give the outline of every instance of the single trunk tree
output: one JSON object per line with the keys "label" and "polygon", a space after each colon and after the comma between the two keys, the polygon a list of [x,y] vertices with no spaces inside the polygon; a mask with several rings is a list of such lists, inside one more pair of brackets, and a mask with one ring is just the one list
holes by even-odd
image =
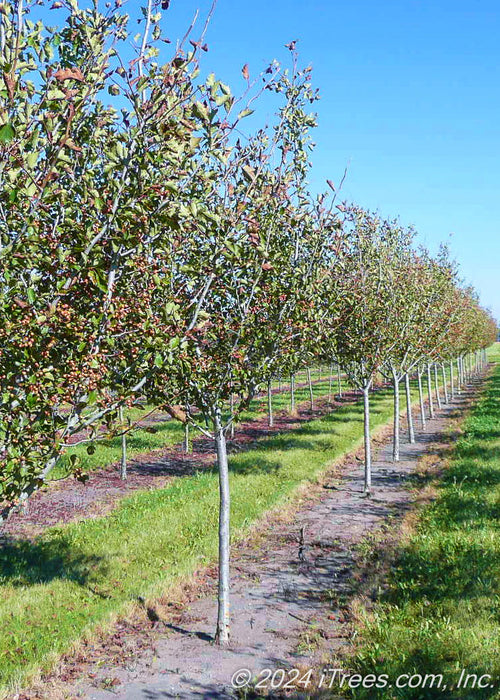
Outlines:
{"label": "single trunk tree", "polygon": [[427,385],[428,393],[429,415],[432,420],[435,416],[433,401],[432,393],[432,389],[431,368],[430,363],[427,363]]}
{"label": "single trunk tree", "polygon": [[230,566],[230,492],[226,437],[222,424],[220,410],[216,407],[213,412],[213,423],[217,454],[217,461],[219,476],[219,571],[218,594],[218,609],[216,633],[215,637],[216,643],[222,646],[227,645],[229,641],[229,631],[230,619],[229,614]]}
{"label": "single trunk tree", "polygon": [[272,400],[272,381],[270,378],[267,385],[267,392],[268,414],[268,423],[269,427],[273,427],[274,425],[273,407]]}
{"label": "single trunk tree", "polygon": [[311,374],[310,368],[307,368],[307,375],[309,391],[310,399],[310,410],[313,411],[314,409],[314,399],[312,383]]}
{"label": "single trunk tree", "polygon": [[444,363],[441,363],[442,374],[443,382],[444,398],[445,404],[449,403],[448,391],[447,384],[446,371]]}
{"label": "single trunk tree", "polygon": [[420,410],[421,426],[423,431],[427,430],[426,429],[426,422],[424,400],[422,384],[422,373],[419,368],[417,374],[418,384],[419,398]]}
{"label": "single trunk tree", "polygon": [[411,406],[411,398],[410,381],[409,374],[406,372],[405,377],[406,404],[407,406],[407,416],[409,439],[409,443],[415,443],[415,436],[414,431],[413,418]]}
{"label": "single trunk tree", "polygon": [[372,480],[371,444],[370,429],[370,412],[369,393],[370,385],[366,385],[363,389],[364,421],[364,490],[365,494],[369,496],[371,494]]}
{"label": "single trunk tree", "polygon": [[399,379],[395,371],[393,371],[394,410],[393,431],[393,461],[399,461],[400,457],[400,437],[399,433],[400,419],[399,410],[400,412],[399,391]]}
{"label": "single trunk tree", "polygon": [[437,363],[434,363],[434,376],[435,392],[437,404],[438,409],[441,409],[442,405],[441,406],[441,401],[439,387],[438,372],[437,367]]}
{"label": "single trunk tree", "polygon": [[123,481],[127,479],[127,443],[126,434],[124,428],[124,423],[123,408],[124,407],[120,406],[119,411],[119,420],[122,427],[121,444],[121,454],[120,473],[120,477]]}

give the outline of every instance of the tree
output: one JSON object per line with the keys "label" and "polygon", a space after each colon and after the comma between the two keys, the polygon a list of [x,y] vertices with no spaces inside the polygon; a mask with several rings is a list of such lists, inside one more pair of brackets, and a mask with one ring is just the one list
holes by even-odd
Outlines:
{"label": "tree", "polygon": [[[170,280],[176,294],[167,310],[184,339],[176,366],[170,362],[167,339],[161,333],[165,306],[161,298],[155,299],[152,308],[158,351],[156,362],[159,371],[144,386],[145,395],[156,403],[173,402],[172,386],[180,403],[198,411],[176,416],[189,422],[214,441],[219,473],[220,504],[219,517],[219,602],[216,639],[219,644],[227,644],[229,636],[230,489],[226,437],[231,426],[262,384],[267,382],[282,358],[306,326],[308,294],[319,257],[321,233],[312,227],[308,201],[303,194],[305,176],[308,170],[309,130],[315,123],[314,116],[306,111],[306,104],[316,98],[310,83],[310,69],[298,70],[294,51],[292,72],[285,71],[268,83],[268,88],[285,99],[271,134],[262,129],[244,143],[239,140],[229,145],[223,159],[207,153],[200,167],[205,173],[205,180],[200,179],[199,206],[182,221],[175,256],[158,262],[157,277]],[[199,322],[191,325],[189,309],[195,303]],[[238,397],[228,417],[225,407],[233,394]],[[162,281],[160,289],[169,289]]]}
{"label": "tree", "polygon": [[[126,17],[116,7],[101,14],[96,8],[81,8],[75,0],[55,4],[65,13],[63,26],[52,30],[28,19],[36,0],[19,1],[8,7],[2,4],[0,70],[5,88],[0,92],[0,170],[1,312],[6,321],[1,333],[0,366],[1,398],[0,410],[1,460],[0,502],[4,519],[19,500],[25,499],[44,483],[71,435],[81,433],[84,441],[95,439],[102,427],[111,428],[119,407],[133,401],[157,370],[159,325],[170,352],[166,355],[162,344],[162,362],[176,363],[186,342],[185,336],[197,325],[200,305],[192,300],[202,298],[207,280],[198,280],[199,287],[191,286],[186,326],[181,329],[168,309],[177,291],[170,276],[159,277],[155,264],[167,270],[170,260],[175,260],[180,231],[187,214],[192,221],[208,175],[200,165],[208,152],[224,159],[228,134],[238,118],[230,114],[238,106],[227,87],[210,76],[204,88],[223,113],[214,134],[214,120],[200,94],[203,88],[197,81],[197,57],[204,46],[196,41],[188,52],[181,43],[168,61],[156,62],[163,38],[151,0],[144,9],[143,30],[135,56],[125,63],[118,49],[129,37]],[[149,311],[159,299],[165,305],[162,319]]]}
{"label": "tree", "polygon": [[330,349],[333,342],[339,360],[353,384],[363,392],[365,461],[364,490],[367,496],[371,491],[371,456],[369,392],[373,382],[374,375],[387,361],[397,341],[387,330],[392,319],[392,278],[389,272],[397,239],[389,223],[355,205],[341,205],[345,218],[344,233],[341,244],[342,248],[339,254],[341,273],[336,269],[331,276],[330,297],[332,305],[332,324],[326,335]]}

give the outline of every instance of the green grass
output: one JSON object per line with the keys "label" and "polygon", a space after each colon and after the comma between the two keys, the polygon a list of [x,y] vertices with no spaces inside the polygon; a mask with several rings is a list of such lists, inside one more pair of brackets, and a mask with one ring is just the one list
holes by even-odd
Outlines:
{"label": "green grass", "polygon": [[[87,444],[76,446],[67,450],[52,473],[51,478],[56,480],[62,478],[70,473],[69,459],[70,455],[77,455],[79,459],[79,466],[85,471],[93,471],[118,462],[121,458],[121,436],[113,438],[101,440],[94,442],[95,450],[94,454],[87,454]],[[128,459],[132,459],[141,454],[161,450],[182,442],[184,434],[184,429],[181,423],[175,420],[168,420],[154,423],[155,433],[144,429],[137,429],[127,435],[127,453]],[[263,397],[256,397],[251,403],[248,410],[242,414],[240,421],[249,421],[258,420],[267,409],[267,399]],[[289,378],[283,384],[283,389],[281,393],[273,395],[273,411],[290,410]],[[313,384],[313,392],[316,399],[329,393],[329,380],[325,378],[325,371],[322,375],[322,381],[318,382],[318,370],[312,370],[312,379],[318,383]],[[145,415],[151,411],[152,407],[147,407],[143,409],[133,408],[125,414],[133,422],[140,420]],[[306,385],[295,389],[296,404],[309,401],[309,390]],[[295,380],[302,383],[307,381],[305,372],[300,372]],[[332,393],[337,392],[336,380],[332,385]],[[343,380],[343,389],[347,390],[347,383]],[[278,387],[278,382],[273,382],[273,386]],[[191,435],[195,433],[193,428]]]}
{"label": "green grass", "polygon": [[[491,360],[497,363],[494,373],[488,381],[480,402],[474,407],[465,422],[463,434],[455,445],[449,467],[437,486],[437,499],[421,512],[416,528],[399,552],[390,576],[388,591],[369,614],[360,629],[356,651],[349,663],[360,674],[387,674],[391,683],[402,674],[442,674],[444,688],[430,687],[430,678],[425,689],[394,688],[353,690],[350,697],[416,700],[422,698],[500,698],[500,459],[500,343],[489,351]],[[462,668],[467,673],[494,677],[485,689],[471,687],[456,687]]]}
{"label": "green grass", "polygon": [[[175,480],[166,488],[152,492],[141,492],[127,498],[108,516],[48,530],[34,542],[29,541],[6,543],[0,551],[0,687],[7,688],[24,681],[36,671],[47,669],[59,654],[67,651],[71,644],[100,623],[105,623],[139,596],[158,595],[201,566],[216,558],[217,542],[218,483],[216,471],[212,470]],[[233,537],[238,537],[266,511],[286,501],[300,484],[315,480],[337,458],[361,445],[363,428],[361,404],[345,406],[326,417],[308,422],[295,430],[260,440],[256,448],[230,457]],[[386,424],[391,417],[392,399],[389,392],[381,392],[373,397],[372,428]]]}

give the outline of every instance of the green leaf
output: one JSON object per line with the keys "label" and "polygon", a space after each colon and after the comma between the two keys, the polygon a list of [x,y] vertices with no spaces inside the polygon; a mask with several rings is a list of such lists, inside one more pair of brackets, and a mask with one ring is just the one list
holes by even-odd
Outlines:
{"label": "green leaf", "polygon": [[239,120],[245,117],[249,116],[254,113],[254,110],[248,108],[243,110],[238,114],[238,120]]}
{"label": "green leaf", "polygon": [[154,363],[156,367],[161,368],[163,365],[163,359],[161,354],[159,353],[157,353],[154,360]]}
{"label": "green leaf", "polygon": [[15,131],[13,127],[9,122],[0,128],[0,143],[9,143],[15,136]]}

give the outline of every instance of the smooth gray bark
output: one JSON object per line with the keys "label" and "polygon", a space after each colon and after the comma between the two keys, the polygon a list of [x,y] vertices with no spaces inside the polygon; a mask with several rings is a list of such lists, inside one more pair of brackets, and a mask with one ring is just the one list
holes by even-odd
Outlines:
{"label": "smooth gray bark", "polygon": [[230,439],[234,439],[235,432],[234,413],[234,395],[232,391],[231,390],[230,401],[230,415],[231,421],[229,431],[230,429]]}
{"label": "smooth gray bark", "polygon": [[430,363],[427,363],[427,386],[428,394],[429,410],[429,414],[431,419],[435,417],[432,393],[432,389],[431,370]]}
{"label": "smooth gray bark", "polygon": [[314,408],[314,400],[312,383],[311,374],[310,368],[307,368],[307,373],[308,383],[310,398],[310,410],[312,411]]}
{"label": "smooth gray bark", "polygon": [[437,365],[438,364],[434,363],[434,376],[435,392],[437,405],[438,409],[441,409],[442,405],[441,404],[441,399],[439,389],[438,373],[437,369]]}
{"label": "smooth gray bark", "polygon": [[219,476],[219,568],[218,591],[218,613],[215,640],[218,645],[225,646],[229,643],[230,621],[229,613],[230,561],[230,490],[226,438],[221,419],[220,409],[216,408],[213,413],[213,419],[217,456],[217,461]]}
{"label": "smooth gray bark", "polygon": [[370,419],[369,389],[369,385],[363,388],[364,418],[364,453],[365,457],[364,472],[364,491],[368,496],[371,492],[371,472],[372,468],[371,457]]}
{"label": "smooth gray bark", "polygon": [[330,366],[329,385],[328,404],[331,404],[332,394],[333,373],[333,366]]}
{"label": "smooth gray bark", "polygon": [[450,378],[450,397],[452,401],[455,397],[455,386],[454,375],[453,360],[449,360]]}
{"label": "smooth gray bark", "polygon": [[441,363],[442,374],[443,382],[444,396],[444,400],[445,404],[449,404],[449,401],[447,383],[446,372],[444,363]]}
{"label": "smooth gray bark", "polygon": [[339,398],[342,398],[342,386],[341,375],[340,366],[338,366],[337,369],[337,374],[338,388]]}
{"label": "smooth gray bark", "polygon": [[408,429],[409,441],[411,444],[415,443],[415,437],[413,421],[413,417],[411,407],[411,401],[410,378],[407,372],[405,375],[405,391],[406,395],[407,415]]}
{"label": "smooth gray bark", "polygon": [[399,380],[395,372],[393,373],[394,408],[393,433],[393,461],[399,461],[400,457],[400,437],[399,432],[400,420],[399,413],[400,409],[399,402]]}
{"label": "smooth gray bark", "polygon": [[273,407],[272,402],[272,392],[271,379],[269,379],[267,389],[268,412],[268,423],[269,427],[273,427],[274,425]]}
{"label": "smooth gray bark", "polygon": [[123,407],[120,406],[119,411],[119,420],[122,427],[121,446],[120,478],[123,480],[127,480],[127,447],[126,434],[122,431],[124,430],[123,425],[124,418],[123,415]]}
{"label": "smooth gray bark", "polygon": [[291,374],[290,389],[290,397],[291,409],[291,413],[295,413],[295,381],[294,374]]}
{"label": "smooth gray bark", "polygon": [[423,431],[427,430],[426,429],[426,423],[425,410],[423,393],[422,382],[422,374],[419,370],[417,373],[418,381],[419,400],[420,408],[420,412],[421,426]]}

